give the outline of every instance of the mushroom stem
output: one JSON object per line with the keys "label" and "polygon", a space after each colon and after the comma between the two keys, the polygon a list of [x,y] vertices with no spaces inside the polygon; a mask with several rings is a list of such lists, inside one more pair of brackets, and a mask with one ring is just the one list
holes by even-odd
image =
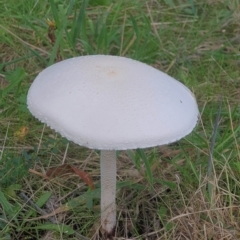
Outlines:
{"label": "mushroom stem", "polygon": [[101,174],[101,222],[102,228],[107,235],[112,235],[115,229],[116,221],[116,206],[115,202],[116,194],[116,151],[114,150],[101,150],[100,162]]}

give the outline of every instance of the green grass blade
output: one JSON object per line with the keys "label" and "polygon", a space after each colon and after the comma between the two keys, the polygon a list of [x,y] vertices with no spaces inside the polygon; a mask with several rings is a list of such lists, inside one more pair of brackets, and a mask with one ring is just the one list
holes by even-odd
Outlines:
{"label": "green grass blade", "polygon": [[57,28],[60,28],[61,24],[59,17],[59,16],[56,3],[55,4],[54,0],[49,0],[51,9],[53,16],[54,20],[56,23]]}
{"label": "green grass blade", "polygon": [[[222,105],[222,95],[221,98],[219,102],[218,112],[216,118],[215,122],[214,127],[213,133],[210,146],[210,150],[209,154],[208,165],[207,173],[208,179],[210,180],[212,178],[213,170],[213,154],[216,138],[217,131],[219,124],[220,117]],[[210,198],[211,199],[212,199],[212,195],[213,187],[211,183],[209,181],[208,184],[207,186]]]}
{"label": "green grass blade", "polygon": [[146,176],[152,188],[153,184],[153,177],[151,169],[150,163],[145,153],[142,149],[137,149],[136,152],[141,158],[144,163],[144,164],[146,168]]}
{"label": "green grass blade", "polygon": [[34,229],[47,230],[60,232],[62,234],[70,235],[75,233],[75,232],[70,226],[63,224],[61,224],[45,223],[38,226],[28,228],[30,229]]}
{"label": "green grass blade", "polygon": [[0,203],[2,206],[3,211],[5,214],[10,216],[11,217],[13,216],[14,212],[11,205],[7,199],[2,191],[0,191]]}
{"label": "green grass blade", "polygon": [[85,14],[86,8],[88,4],[88,2],[87,0],[83,0],[78,16],[76,15],[76,11],[75,13],[75,17],[72,26],[71,32],[70,32],[72,44],[74,46],[76,45],[77,39],[82,31],[83,34],[81,35],[86,36],[85,24]]}
{"label": "green grass blade", "polygon": [[3,97],[4,97],[10,92],[17,87],[19,87],[19,85],[26,76],[26,74],[23,68],[17,68],[12,72],[7,74],[6,76],[6,80],[9,81],[9,85],[6,87],[1,91],[0,92],[0,103]]}
{"label": "green grass blade", "polygon": [[52,193],[48,191],[44,193],[43,193],[37,201],[36,204],[38,207],[41,207],[48,201],[52,194]]}

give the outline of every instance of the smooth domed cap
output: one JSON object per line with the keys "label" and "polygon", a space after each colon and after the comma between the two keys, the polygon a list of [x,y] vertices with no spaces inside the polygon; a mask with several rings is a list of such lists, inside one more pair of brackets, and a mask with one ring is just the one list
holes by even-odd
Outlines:
{"label": "smooth domed cap", "polygon": [[34,81],[29,90],[27,100],[29,111],[37,118],[68,139],[80,145],[96,149],[117,150],[143,148],[166,144],[180,139],[191,132],[198,120],[198,108],[193,94],[181,83],[164,73],[148,65],[128,58],[103,55],[94,55],[73,58],[54,64],[41,72]]}

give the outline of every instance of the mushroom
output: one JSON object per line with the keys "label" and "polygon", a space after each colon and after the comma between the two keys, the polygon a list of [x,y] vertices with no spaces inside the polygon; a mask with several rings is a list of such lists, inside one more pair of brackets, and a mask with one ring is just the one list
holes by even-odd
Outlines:
{"label": "mushroom", "polygon": [[68,59],[55,64],[45,69],[36,77],[29,90],[27,98],[28,108],[34,116],[69,140],[86,147],[101,150],[100,158],[101,178],[101,225],[107,236],[113,235],[116,223],[116,207],[115,203],[116,191],[116,150],[121,150],[152,147],[177,141],[191,132],[198,121],[198,109],[196,101],[190,90],[181,83],[168,75],[146,64],[128,58],[104,55],[91,55]]}

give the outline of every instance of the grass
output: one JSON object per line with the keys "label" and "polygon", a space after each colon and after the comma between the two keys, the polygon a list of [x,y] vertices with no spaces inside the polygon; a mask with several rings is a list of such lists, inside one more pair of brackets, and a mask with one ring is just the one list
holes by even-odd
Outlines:
{"label": "grass", "polygon": [[[0,60],[0,185],[0,239],[85,239],[102,239],[99,230],[99,152],[80,147],[66,140],[34,119],[26,108],[26,95],[31,82],[41,70],[54,63],[75,56],[93,54],[108,54],[126,56],[149,64],[171,75],[185,84],[193,91],[199,104],[200,116],[199,123],[193,133],[176,143],[166,146],[134,151],[120,152],[117,165],[118,173],[118,215],[116,239],[212,239],[238,239],[240,235],[240,213],[239,209],[240,199],[240,82],[239,75],[240,11],[237,0],[181,1],[177,0],[119,1],[100,0],[96,1],[55,0],[45,1],[32,1],[0,0]],[[96,189],[92,190],[80,179],[71,173],[57,178],[46,179],[45,175],[49,168],[64,164],[69,163],[88,173],[92,176]],[[221,96],[222,104],[217,127],[215,120],[217,116]],[[47,19],[56,23],[56,29],[48,27]],[[212,157],[212,171],[208,174],[210,153]],[[211,144],[212,134],[217,135]]]}

